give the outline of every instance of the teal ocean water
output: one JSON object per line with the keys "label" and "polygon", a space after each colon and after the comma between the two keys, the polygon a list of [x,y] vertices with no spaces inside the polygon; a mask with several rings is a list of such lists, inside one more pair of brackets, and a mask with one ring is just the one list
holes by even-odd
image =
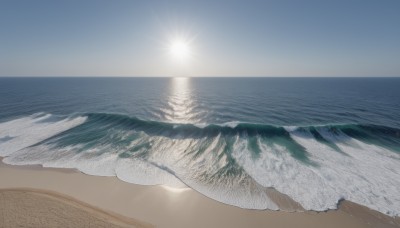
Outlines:
{"label": "teal ocean water", "polygon": [[164,185],[176,188],[191,188],[215,200],[243,208],[276,210],[281,209],[268,196],[266,189],[273,188],[289,196],[307,210],[321,211],[336,208],[339,200],[346,199],[393,216],[400,215],[400,78],[109,78],[0,78],[0,156],[5,157],[3,162],[16,165],[39,164],[45,167],[75,168],[86,174],[102,176],[115,176],[126,182],[147,185]]}

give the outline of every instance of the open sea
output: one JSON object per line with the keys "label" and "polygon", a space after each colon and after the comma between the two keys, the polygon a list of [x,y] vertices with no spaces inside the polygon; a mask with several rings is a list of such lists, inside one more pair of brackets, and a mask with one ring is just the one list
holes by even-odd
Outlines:
{"label": "open sea", "polygon": [[339,201],[345,199],[392,216],[400,216],[400,78],[110,78],[0,78],[0,156],[5,157],[2,162],[15,165],[39,164],[45,167],[74,168],[86,174],[100,176],[115,176],[123,181],[145,185],[164,185],[176,188],[190,188],[218,201],[243,208],[280,210],[279,206],[268,196],[266,189],[273,188],[295,200],[306,210],[322,211],[336,208]]}

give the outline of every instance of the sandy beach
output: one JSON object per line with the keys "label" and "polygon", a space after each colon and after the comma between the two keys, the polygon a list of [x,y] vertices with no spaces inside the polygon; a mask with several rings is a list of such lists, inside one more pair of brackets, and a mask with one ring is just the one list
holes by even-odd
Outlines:
{"label": "sandy beach", "polygon": [[[63,227],[67,225],[75,227],[148,227],[152,226],[161,227],[305,227],[400,227],[400,219],[390,217],[356,204],[345,201],[341,202],[340,209],[326,212],[293,212],[249,210],[223,204],[208,198],[190,189],[179,190],[161,186],[144,186],[127,183],[112,177],[106,177],[90,176],[73,170],[63,169],[42,168],[38,166],[12,166],[0,163],[0,198],[2,205],[0,223],[3,227],[12,227],[16,224],[14,218],[21,222],[27,222],[24,226],[38,227],[53,227],[56,223]],[[17,209],[28,205],[35,207],[35,212],[40,211],[42,213],[31,213],[27,210]],[[64,208],[62,217],[56,214],[60,208]],[[20,201],[19,205],[10,202]],[[44,197],[48,202],[43,202]],[[55,204],[58,209],[54,210]]]}
{"label": "sandy beach", "polygon": [[67,196],[48,191],[25,188],[19,188],[15,189],[0,189],[0,227],[94,227],[108,227],[112,228],[133,227],[152,227],[151,225],[140,222],[133,219],[121,216],[104,211]]}

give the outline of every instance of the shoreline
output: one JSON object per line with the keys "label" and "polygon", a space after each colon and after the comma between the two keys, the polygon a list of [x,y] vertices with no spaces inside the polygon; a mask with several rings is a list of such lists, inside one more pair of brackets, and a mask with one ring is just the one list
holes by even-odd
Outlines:
{"label": "shoreline", "polygon": [[196,227],[241,227],[245,226],[258,227],[269,225],[280,227],[337,227],[341,226],[352,227],[400,227],[400,217],[391,217],[357,204],[345,200],[340,202],[337,210],[330,210],[323,212],[308,211],[300,212],[294,212],[244,209],[215,201],[191,189],[177,189],[161,186],[144,186],[124,182],[115,177],[90,176],[73,169],[43,168],[39,165],[29,166],[21,166],[7,165],[0,161],[0,190],[9,189],[33,189],[42,193],[52,192],[59,197],[70,198],[87,205],[112,214],[140,221],[160,227],[183,227],[187,226]]}

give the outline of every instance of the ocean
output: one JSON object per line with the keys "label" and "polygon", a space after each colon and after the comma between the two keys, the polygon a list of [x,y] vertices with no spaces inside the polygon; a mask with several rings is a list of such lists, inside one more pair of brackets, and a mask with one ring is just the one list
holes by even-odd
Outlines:
{"label": "ocean", "polygon": [[348,200],[392,216],[400,216],[400,78],[150,78],[66,78],[0,78],[0,155],[5,163],[15,165],[39,164],[45,167],[73,168],[90,175],[103,176],[115,176],[123,181],[145,185],[163,185],[175,188],[190,188],[217,201],[244,208],[282,210],[268,195],[266,189],[273,188],[295,200],[306,210],[323,211],[336,208],[341,199]]}

